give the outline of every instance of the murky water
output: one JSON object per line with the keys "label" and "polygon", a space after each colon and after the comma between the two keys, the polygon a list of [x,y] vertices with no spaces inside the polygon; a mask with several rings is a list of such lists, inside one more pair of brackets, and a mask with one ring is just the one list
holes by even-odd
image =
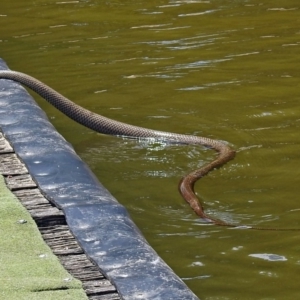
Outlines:
{"label": "murky water", "polygon": [[[58,1],[45,0],[25,1],[2,1],[0,7],[0,55],[14,69],[28,73],[47,83],[77,103],[93,111],[124,122],[161,130],[200,135],[228,141],[238,153],[234,160],[197,183],[196,189],[208,212],[216,217],[240,224],[250,224],[263,227],[300,228],[299,175],[299,149],[300,101],[299,82],[300,39],[299,18],[299,0],[199,1],[102,1],[98,0]],[[177,192],[177,184],[180,178],[189,171],[213,159],[216,153],[198,147],[144,143],[103,136],[74,123],[36,96],[38,101],[60,133],[68,140],[96,174],[100,180],[127,209],[152,246],[201,299],[298,299],[300,260],[299,232],[236,230],[205,225],[194,214]]]}

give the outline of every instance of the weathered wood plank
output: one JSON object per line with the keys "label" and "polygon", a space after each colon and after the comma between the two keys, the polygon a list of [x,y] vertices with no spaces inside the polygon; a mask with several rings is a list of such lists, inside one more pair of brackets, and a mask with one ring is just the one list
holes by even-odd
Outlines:
{"label": "weathered wood plank", "polygon": [[[69,230],[68,226],[66,225],[54,225],[56,226],[46,227],[42,227],[41,226],[40,231],[44,239],[51,248],[54,254],[58,256],[61,255],[70,255],[83,254],[83,251]],[[71,260],[71,255],[70,258]]]}
{"label": "weathered wood plank", "polygon": [[112,294],[95,295],[88,295],[89,299],[92,300],[120,300],[120,298],[118,294],[116,293],[114,293]]}
{"label": "weathered wood plank", "polygon": [[13,149],[9,143],[4,137],[2,133],[0,131],[0,153],[12,153],[13,151]]}
{"label": "weathered wood plank", "polygon": [[14,193],[22,202],[28,209],[32,209],[37,207],[38,206],[48,204],[49,206],[49,202],[43,195],[40,191],[39,189],[25,189],[23,190],[19,190],[14,192]]}
{"label": "weathered wood plank", "polygon": [[115,292],[117,292],[116,291],[115,287],[111,285],[111,283],[107,280],[93,280],[95,281],[89,280],[91,281],[83,282],[84,289],[85,289],[87,294],[104,293],[109,292],[107,291]]}
{"label": "weathered wood plank", "polygon": [[[100,273],[98,268],[89,261],[91,260],[87,260],[85,254],[80,254],[76,255],[68,255],[68,257],[64,256],[59,256],[60,259],[65,268],[71,272],[77,278],[83,282],[84,281],[98,281],[100,285],[101,284],[103,280],[107,281],[104,276]],[[107,282],[111,285],[109,281]]]}
{"label": "weathered wood plank", "polygon": [[66,223],[65,218],[63,212],[53,205],[46,199],[43,196],[38,189],[23,189],[14,191],[13,192],[30,213],[33,218],[39,227],[44,227],[58,225],[65,225]]}
{"label": "weathered wood plank", "polygon": [[24,174],[26,175],[7,176],[5,179],[7,187],[12,191],[20,189],[34,188],[38,187],[37,186],[30,175],[28,174]]}
{"label": "weathered wood plank", "polygon": [[8,154],[1,154],[0,157],[0,173],[5,176],[10,175],[15,175],[28,174],[27,168],[25,166],[19,159],[16,154],[12,153]]}

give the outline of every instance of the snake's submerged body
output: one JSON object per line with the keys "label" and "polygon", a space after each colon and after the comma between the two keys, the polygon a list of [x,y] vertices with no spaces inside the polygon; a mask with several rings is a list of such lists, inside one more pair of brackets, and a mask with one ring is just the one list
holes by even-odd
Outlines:
{"label": "snake's submerged body", "polygon": [[[75,121],[95,131],[105,134],[136,138],[142,138],[146,139],[151,138],[161,141],[184,144],[202,145],[202,146],[214,149],[219,155],[213,161],[194,171],[182,178],[179,184],[179,190],[184,199],[188,202],[197,215],[206,221],[217,225],[233,227],[241,227],[236,225],[228,223],[224,221],[213,218],[205,213],[203,207],[194,192],[194,185],[197,180],[206,175],[215,168],[219,167],[235,157],[235,152],[223,142],[204,137],[159,131],[131,125],[110,119],[90,111],[74,103],[54,90],[38,80],[26,74],[20,72],[3,70],[5,71],[0,71],[0,79],[9,79],[20,83],[34,91],[63,113]],[[246,226],[245,228],[254,229],[269,229],[265,228],[250,227]]]}

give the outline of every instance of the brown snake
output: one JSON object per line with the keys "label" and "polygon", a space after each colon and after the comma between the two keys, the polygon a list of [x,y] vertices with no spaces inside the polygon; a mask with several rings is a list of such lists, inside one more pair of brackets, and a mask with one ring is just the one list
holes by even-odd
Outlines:
{"label": "brown snake", "polygon": [[223,142],[204,137],[159,131],[131,125],[110,119],[90,111],[74,103],[54,90],[38,80],[24,73],[14,71],[0,70],[0,79],[9,79],[20,83],[34,91],[67,116],[77,122],[95,131],[105,134],[137,138],[153,138],[159,141],[165,141],[174,143],[200,145],[213,149],[219,154],[213,161],[190,173],[181,179],[179,186],[179,190],[184,199],[186,200],[198,216],[210,223],[217,225],[231,227],[264,230],[300,230],[300,229],[283,229],[267,228],[248,226],[235,225],[212,217],[206,214],[203,207],[194,192],[194,183],[214,169],[226,163],[235,157],[235,152]]}

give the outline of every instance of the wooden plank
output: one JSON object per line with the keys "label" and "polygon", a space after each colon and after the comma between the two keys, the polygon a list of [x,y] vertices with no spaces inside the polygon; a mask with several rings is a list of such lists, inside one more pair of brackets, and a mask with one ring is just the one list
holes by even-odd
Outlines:
{"label": "wooden plank", "polygon": [[26,208],[30,213],[33,218],[36,222],[39,227],[43,227],[57,225],[64,225],[66,224],[63,212],[53,205],[40,193],[39,189],[35,188],[36,189],[24,189],[13,191],[19,200]]}
{"label": "wooden plank", "polygon": [[54,254],[58,255],[56,256],[63,255],[74,255],[83,254],[83,251],[69,230],[69,227],[66,225],[54,225],[56,226],[45,227],[41,227],[40,230],[41,233],[43,238],[47,243],[52,250]]}
{"label": "wooden plank", "polygon": [[12,176],[10,175],[5,178],[6,184],[8,188],[12,191],[20,189],[34,188],[38,187],[37,186],[30,175],[28,174],[24,174],[26,175],[20,175]]}
{"label": "wooden plank", "polygon": [[65,268],[76,275],[76,279],[77,278],[82,281],[99,281],[99,284],[102,284],[102,281],[106,283],[106,285],[112,284],[107,280],[104,277],[99,271],[98,269],[91,261],[87,260],[85,254],[77,255],[71,255],[67,257],[65,256],[60,256],[60,259]]}
{"label": "wooden plank", "polygon": [[26,174],[28,173],[27,169],[24,164],[20,161],[16,154],[12,153],[8,154],[1,154],[0,157],[0,173],[5,176],[12,175],[17,175]]}
{"label": "wooden plank", "polygon": [[96,295],[88,295],[89,299],[92,300],[120,300],[120,298],[117,293],[112,293],[114,294],[110,294]]}
{"label": "wooden plank", "polygon": [[85,289],[87,294],[104,293],[109,292],[107,291],[116,292],[116,290],[114,286],[107,280],[96,280],[92,281],[90,280],[86,282],[83,282],[83,285]]}
{"label": "wooden plank", "polygon": [[2,133],[0,131],[0,152],[1,154],[6,153],[13,153],[13,149],[9,143],[4,137]]}
{"label": "wooden plank", "polygon": [[45,199],[45,198],[39,190],[40,189],[24,189],[16,191],[13,193],[21,200],[24,205],[26,205],[26,208],[30,210],[35,209],[38,207],[43,207],[47,205],[51,205],[47,199]]}

